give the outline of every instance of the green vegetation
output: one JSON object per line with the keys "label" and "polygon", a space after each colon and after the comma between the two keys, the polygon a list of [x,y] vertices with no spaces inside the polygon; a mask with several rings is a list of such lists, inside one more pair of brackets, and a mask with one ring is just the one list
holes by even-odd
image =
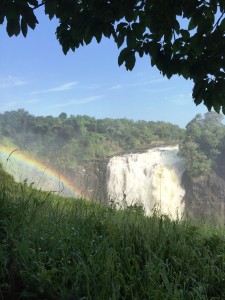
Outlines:
{"label": "green vegetation", "polygon": [[39,299],[58,300],[79,299],[97,299],[101,300],[110,299],[169,299],[225,299],[225,287],[224,283],[225,273],[224,265],[225,259],[225,250],[224,229],[198,222],[199,224],[188,221],[171,221],[165,216],[157,217],[157,214],[147,218],[140,207],[129,207],[123,211],[117,211],[112,207],[107,207],[77,199],[65,199],[35,190],[26,185],[13,183],[12,178],[1,169],[1,178],[5,178],[5,182],[0,186],[0,299]]}
{"label": "green vegetation", "polygon": [[223,116],[214,112],[204,114],[205,115],[203,119],[200,113],[190,122],[187,124],[186,129],[185,138],[181,145],[180,150],[180,155],[186,158],[187,163],[186,168],[190,175],[195,176],[204,176],[209,174],[212,168],[215,164],[218,157],[225,153],[225,126],[222,124]]}
{"label": "green vegetation", "polygon": [[167,143],[178,143],[183,136],[184,130],[170,123],[160,122],[133,121],[126,119],[97,119],[86,116],[68,116],[63,112],[57,117],[48,116],[46,117],[36,117],[21,109],[20,110],[7,112],[0,114],[0,135],[5,144],[12,143],[22,151],[27,151],[40,160],[53,166],[58,169],[59,161],[61,171],[68,174],[74,170],[78,164],[85,160],[89,160],[113,154],[119,152],[141,149],[150,147],[152,142],[159,141]]}
{"label": "green vegetation", "polygon": [[22,32],[25,38],[29,27],[34,29],[38,23],[36,15],[37,8],[43,6],[45,14],[51,19],[57,19],[56,36],[65,54],[70,50],[74,51],[85,44],[90,44],[94,37],[99,44],[103,37],[112,38],[119,48],[123,47],[118,59],[118,65],[125,63],[127,70],[132,70],[135,64],[137,54],[142,58],[145,54],[150,58],[152,66],[156,66],[161,72],[169,78],[175,75],[182,76],[186,79],[193,79],[194,85],[192,97],[197,105],[203,102],[210,111],[212,107],[219,113],[221,107],[225,113],[225,90],[224,85],[225,81],[224,56],[225,32],[225,21],[224,17],[225,5],[225,0],[182,0],[176,1],[134,0],[130,1],[102,0],[83,0],[79,1],[63,0],[53,0],[49,1],[41,0],[3,0],[0,9],[0,24],[6,25],[6,29],[9,36],[18,35]]}

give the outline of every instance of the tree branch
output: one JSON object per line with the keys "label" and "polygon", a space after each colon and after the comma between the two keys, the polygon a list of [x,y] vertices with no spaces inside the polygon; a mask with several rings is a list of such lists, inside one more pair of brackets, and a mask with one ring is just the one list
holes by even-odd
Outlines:
{"label": "tree branch", "polygon": [[44,5],[45,5],[45,4],[47,0],[43,0],[41,3],[33,7],[33,11],[34,10]]}
{"label": "tree branch", "polygon": [[223,12],[220,17],[215,24],[213,28],[213,32],[215,28],[218,28],[216,27],[220,24],[219,23],[224,15],[225,13],[225,12]]}

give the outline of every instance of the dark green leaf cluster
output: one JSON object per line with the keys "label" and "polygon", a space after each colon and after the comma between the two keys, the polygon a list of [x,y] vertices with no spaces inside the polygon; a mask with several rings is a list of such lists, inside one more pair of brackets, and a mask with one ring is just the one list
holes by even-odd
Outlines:
{"label": "dark green leaf cluster", "polygon": [[135,54],[138,54],[141,58],[144,54],[150,57],[152,66],[156,66],[163,74],[169,78],[175,74],[194,81],[193,98],[197,105],[203,102],[209,110],[213,107],[218,113],[222,107],[225,113],[225,59],[224,55],[225,35],[225,21],[224,17],[225,1],[207,1],[203,0],[181,1],[156,1],[148,0],[146,1],[137,1],[134,10],[136,12],[131,20],[125,17],[126,21],[118,25],[116,31],[118,46],[124,45],[125,47],[121,52],[119,58],[119,65],[125,63],[127,69],[131,70],[134,66],[135,62]]}
{"label": "dark green leaf cluster", "polygon": [[213,165],[220,154],[224,152],[225,148],[225,127],[222,123],[223,116],[214,112],[209,112],[205,114],[204,119],[199,113],[186,127],[186,131],[185,138],[181,145],[180,150],[180,155],[186,158],[187,166],[187,171],[193,176],[204,176],[209,174]]}
{"label": "dark green leaf cluster", "polygon": [[127,70],[132,70],[135,64],[137,54],[141,57],[145,55],[149,56],[152,66],[156,66],[164,76],[170,77],[177,75],[193,80],[194,84],[193,93],[193,99],[197,105],[203,102],[210,111],[213,107],[218,112],[222,109],[225,113],[225,58],[224,54],[225,38],[225,0],[133,0],[129,1],[123,0],[53,0],[49,1],[27,0],[3,0],[0,9],[0,25],[6,20],[6,27],[9,36],[17,35],[21,32],[26,36],[28,26],[34,29],[38,22],[34,13],[35,9],[40,6],[44,6],[45,12],[51,20],[54,16],[60,22],[55,32],[65,54],[70,50],[74,51],[81,46],[88,44],[95,38],[98,43],[101,41],[102,37],[113,38],[118,47],[123,47],[119,55],[118,61],[119,65],[125,64]]}
{"label": "dark green leaf cluster", "polygon": [[26,37],[28,31],[28,27],[34,29],[38,23],[38,21],[34,13],[34,9],[38,7],[39,5],[38,0],[2,0],[3,3],[1,3],[0,10],[0,24],[3,24],[6,18],[6,29],[9,36],[18,35],[22,32],[23,36]]}

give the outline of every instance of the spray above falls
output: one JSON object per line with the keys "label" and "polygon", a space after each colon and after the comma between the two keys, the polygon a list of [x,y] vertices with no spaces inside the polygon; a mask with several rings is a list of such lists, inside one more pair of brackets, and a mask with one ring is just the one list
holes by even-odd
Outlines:
{"label": "spray above falls", "polygon": [[177,155],[179,146],[169,147],[170,146],[151,149],[144,153],[137,154],[128,154],[121,156],[116,156],[110,159],[107,168],[107,188],[108,198],[112,201],[117,204],[118,207],[123,207],[137,204],[138,205],[142,205],[145,211],[146,215],[150,215],[155,211],[167,215],[172,219],[179,219],[183,216],[184,208],[184,204],[182,200],[186,191],[181,187],[181,180],[185,167],[185,161]]}
{"label": "spray above falls", "polygon": [[59,194],[63,196],[72,197],[76,197],[81,195],[81,191],[76,187],[74,183],[69,180],[58,171],[46,165],[40,161],[34,158],[30,155],[24,153],[16,149],[13,150],[8,147],[0,145],[0,162],[3,166],[7,172],[11,174],[17,182],[25,182],[30,185],[39,190],[50,191]]}

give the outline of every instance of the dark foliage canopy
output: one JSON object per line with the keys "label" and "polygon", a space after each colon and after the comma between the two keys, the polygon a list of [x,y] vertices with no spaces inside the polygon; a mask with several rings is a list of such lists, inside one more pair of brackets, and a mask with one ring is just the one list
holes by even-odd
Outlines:
{"label": "dark foliage canopy", "polygon": [[185,137],[180,145],[180,155],[186,158],[186,167],[189,174],[194,177],[203,176],[209,175],[216,163],[219,157],[224,157],[225,149],[225,126],[222,122],[224,116],[215,112],[207,112],[203,118],[201,114],[197,114],[194,119],[189,122],[186,127]]}
{"label": "dark foliage canopy", "polygon": [[118,58],[118,65],[125,64],[126,70],[132,70],[135,64],[137,54],[141,57],[145,55],[150,57],[151,65],[157,67],[163,75],[169,78],[175,75],[182,76],[186,79],[190,79],[194,81],[193,96],[194,101],[197,105],[203,102],[210,111],[213,107],[218,113],[221,109],[225,114],[225,17],[225,0],[113,0],[1,0],[0,13],[0,24],[6,25],[6,29],[9,36],[22,34],[26,37],[29,27],[34,29],[38,23],[35,13],[38,7],[43,6],[50,19],[56,18],[60,21],[56,31],[56,36],[65,54],[70,50],[74,51],[82,45],[90,43],[94,37],[99,44],[102,37],[113,38],[118,47],[122,49]]}
{"label": "dark foliage canopy", "polygon": [[66,113],[61,113],[58,117],[46,116],[47,117],[39,116],[35,117],[22,109],[16,111],[8,111],[0,115],[0,140],[6,142],[6,144],[14,144],[22,150],[32,152],[33,155],[46,162],[51,161],[56,158],[57,166],[59,161],[63,161],[64,166],[70,166],[75,162],[87,161],[101,157],[114,155],[114,153],[148,149],[155,143],[177,144],[184,137],[184,129],[170,123],[148,121],[139,121],[135,122],[127,119],[113,119],[109,118],[101,119],[97,119],[87,116],[67,116]]}

